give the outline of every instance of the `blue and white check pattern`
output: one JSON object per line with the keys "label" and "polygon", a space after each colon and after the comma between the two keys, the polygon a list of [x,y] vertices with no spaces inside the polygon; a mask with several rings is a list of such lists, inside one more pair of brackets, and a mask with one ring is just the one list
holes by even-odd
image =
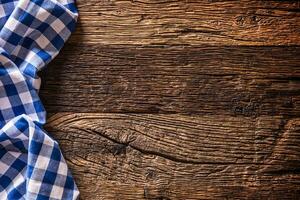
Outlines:
{"label": "blue and white check pattern", "polygon": [[36,73],[47,65],[58,53],[74,29],[77,18],[77,12],[73,0],[0,0],[0,199],[6,199],[13,200],[22,199],[31,200],[36,199],[40,200],[49,199],[53,200],[66,199],[77,199],[79,192],[64,159],[56,141],[48,135],[42,127],[45,123],[45,110],[39,98],[38,93],[40,86],[40,79]]}

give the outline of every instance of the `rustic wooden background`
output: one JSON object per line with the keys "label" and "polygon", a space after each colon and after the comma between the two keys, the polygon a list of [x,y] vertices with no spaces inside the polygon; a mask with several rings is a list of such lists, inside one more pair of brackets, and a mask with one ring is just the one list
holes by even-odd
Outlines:
{"label": "rustic wooden background", "polygon": [[300,199],[300,1],[274,1],[158,0],[77,0],[80,16],[77,29],[61,53],[42,75],[43,83],[41,95],[49,114],[46,128],[60,144],[81,192],[81,199],[95,200],[108,199],[154,199],[158,200],[191,199]]}

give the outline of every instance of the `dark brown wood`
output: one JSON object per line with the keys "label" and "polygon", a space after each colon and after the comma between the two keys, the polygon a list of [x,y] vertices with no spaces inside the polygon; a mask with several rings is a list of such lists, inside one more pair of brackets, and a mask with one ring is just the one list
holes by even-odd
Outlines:
{"label": "dark brown wood", "polygon": [[77,181],[83,199],[230,199],[234,198],[245,199],[297,199],[300,192],[300,177],[299,172],[300,160],[300,119],[287,120],[280,116],[272,117],[260,117],[255,119],[247,117],[209,116],[203,116],[128,114],[74,114],[62,113],[52,116],[49,120],[47,128],[59,142]]}
{"label": "dark brown wood", "polygon": [[208,0],[202,1],[190,0],[101,0],[77,0],[80,13],[80,22],[77,30],[71,40],[72,43],[117,44],[183,44],[196,45],[200,44],[225,45],[291,45],[300,44],[299,33],[300,22],[299,17],[299,1],[254,1],[250,0],[234,1],[212,1]]}
{"label": "dark brown wood", "polygon": [[80,16],[77,29],[61,53],[42,75],[43,84],[40,94],[49,114],[46,130],[58,141],[75,178],[81,193],[81,199],[88,200],[136,199],[157,200],[224,199],[299,199],[300,195],[300,30],[300,1],[275,1],[157,0],[77,0]]}
{"label": "dark brown wood", "polygon": [[216,47],[204,46],[198,47],[176,46],[169,46],[89,45],[68,45],[58,57],[54,63],[49,66],[44,79],[45,90],[40,92],[48,112],[55,112],[67,111],[76,112],[124,112],[147,113],[176,113],[223,114],[248,116],[271,115],[277,115],[300,116],[300,47]]}

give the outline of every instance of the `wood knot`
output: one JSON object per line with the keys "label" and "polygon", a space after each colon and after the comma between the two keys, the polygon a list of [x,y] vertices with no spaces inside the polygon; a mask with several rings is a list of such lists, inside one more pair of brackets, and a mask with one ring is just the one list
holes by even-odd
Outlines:
{"label": "wood knot", "polygon": [[152,179],[154,179],[156,176],[156,172],[154,170],[150,169],[148,169],[146,173],[146,178],[147,180]]}
{"label": "wood knot", "polygon": [[260,103],[252,99],[251,99],[248,101],[242,101],[244,100],[240,97],[238,97],[233,99],[232,100],[232,108],[231,108],[234,115],[240,115],[248,117],[255,117],[259,114],[260,104]]}
{"label": "wood knot", "polygon": [[242,16],[241,15],[236,17],[236,23],[237,25],[242,27],[243,26],[249,26],[258,25],[259,21],[261,20],[258,16],[253,14],[254,15],[250,15]]}
{"label": "wood knot", "polygon": [[112,149],[112,152],[114,156],[117,155],[126,154],[126,150],[127,146],[126,144],[119,144],[115,145]]}

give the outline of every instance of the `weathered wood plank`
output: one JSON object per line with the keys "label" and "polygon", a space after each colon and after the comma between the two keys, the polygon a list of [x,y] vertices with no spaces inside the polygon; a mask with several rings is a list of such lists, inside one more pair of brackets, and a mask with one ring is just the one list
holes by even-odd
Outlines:
{"label": "weathered wood plank", "polygon": [[88,45],[73,45],[69,44],[48,68],[43,79],[41,95],[46,107],[49,112],[115,112],[156,113],[176,113],[223,114],[249,116],[274,115],[299,116],[300,110],[300,47],[222,47],[202,46],[198,47],[180,46]]}
{"label": "weathered wood plank", "polygon": [[77,114],[59,113],[50,118],[46,127],[59,142],[77,181],[83,199],[227,199],[297,199],[300,192],[300,178],[299,174],[300,162],[300,118],[286,120],[282,116],[270,117],[259,117],[255,119],[246,117],[210,116],[158,115],[140,114]]}
{"label": "weathered wood plank", "polygon": [[202,44],[235,45],[300,45],[300,24],[299,1],[252,1],[248,0],[236,1],[206,1],[184,0],[101,0],[77,0],[80,14],[80,22],[77,30],[71,39],[71,43],[120,44],[184,44],[195,45]]}

